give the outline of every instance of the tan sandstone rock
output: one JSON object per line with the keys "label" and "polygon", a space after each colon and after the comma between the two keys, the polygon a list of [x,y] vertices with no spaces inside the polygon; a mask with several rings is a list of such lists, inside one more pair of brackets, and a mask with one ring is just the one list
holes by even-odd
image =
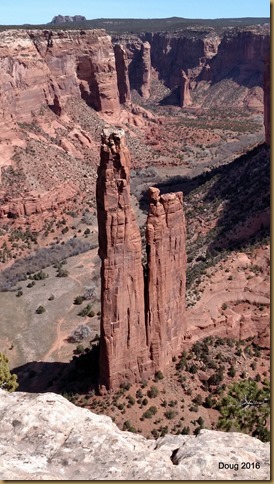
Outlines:
{"label": "tan sandstone rock", "polygon": [[[168,435],[155,441],[146,439],[140,435],[120,431],[109,417],[94,414],[88,410],[77,407],[61,396],[53,393],[35,394],[16,392],[11,394],[0,389],[0,477],[4,480],[188,480],[270,480],[270,450],[269,445],[247,435],[236,433],[227,433],[208,430],[202,430],[198,436]],[[259,468],[241,470],[241,462],[259,463]],[[219,469],[219,462],[230,464],[233,469]]]}

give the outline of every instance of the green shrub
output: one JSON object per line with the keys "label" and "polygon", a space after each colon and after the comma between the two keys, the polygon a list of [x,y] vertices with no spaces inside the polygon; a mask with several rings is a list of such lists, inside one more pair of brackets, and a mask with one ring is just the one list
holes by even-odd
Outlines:
{"label": "green shrub", "polygon": [[76,305],[81,305],[82,303],[86,298],[83,296],[79,296],[81,295],[77,296],[74,300],[73,304]]}
{"label": "green shrub", "polygon": [[123,423],[123,425],[122,430],[125,431],[129,431],[135,433],[137,432],[135,428],[131,423],[130,420],[128,420]]}
{"label": "green shrub", "polygon": [[165,417],[170,420],[174,418],[175,418],[175,417],[177,414],[177,412],[173,410],[166,410],[164,414]]}
{"label": "green shrub", "polygon": [[57,272],[56,277],[68,277],[69,273],[68,270],[64,269],[62,268],[63,267],[59,268]]}
{"label": "green shrub", "polygon": [[192,406],[188,409],[192,412],[198,412],[199,409],[197,405],[194,405]]}
{"label": "green shrub", "polygon": [[85,349],[83,345],[82,344],[78,344],[75,350],[74,351],[75,354],[80,354],[84,353]]}
{"label": "green shrub", "polygon": [[231,366],[228,370],[228,375],[231,377],[235,377],[236,373],[236,370],[234,366]]}
{"label": "green shrub", "polygon": [[147,392],[148,397],[150,398],[154,398],[158,396],[159,392],[158,388],[155,386],[151,386],[149,390]]}
{"label": "green shrub", "polygon": [[148,419],[152,418],[157,412],[157,408],[154,406],[150,406],[152,407],[148,407],[150,408],[148,409],[143,413],[142,417]]}
{"label": "green shrub", "polygon": [[12,392],[16,390],[18,386],[17,380],[17,376],[15,374],[11,374],[9,368],[8,363],[8,359],[4,354],[0,352],[0,389],[5,390],[9,392]]}
{"label": "green shrub", "polygon": [[41,314],[45,312],[45,308],[44,307],[40,305],[36,310],[36,312],[35,310],[36,314]]}
{"label": "green shrub", "polygon": [[157,371],[155,374],[155,380],[158,381],[164,378],[164,377],[161,371]]}
{"label": "green shrub", "polygon": [[203,401],[203,399],[201,395],[199,394],[198,394],[192,399],[193,403],[194,403],[198,405],[202,405]]}

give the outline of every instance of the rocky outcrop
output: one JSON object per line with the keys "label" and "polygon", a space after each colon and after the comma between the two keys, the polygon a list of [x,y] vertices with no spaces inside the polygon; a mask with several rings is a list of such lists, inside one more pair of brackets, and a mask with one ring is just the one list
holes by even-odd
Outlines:
{"label": "rocky outcrop", "polygon": [[51,20],[50,24],[57,25],[68,23],[78,23],[87,20],[85,16],[80,15],[70,16],[64,16],[59,14],[59,15],[53,17],[52,22]]}
{"label": "rocky outcrop", "polygon": [[144,299],[144,285],[142,263],[141,239],[139,230],[130,201],[130,153],[125,145],[124,130],[105,129],[102,134],[101,161],[98,171],[97,188],[96,192],[99,236],[99,255],[102,261],[101,276],[101,331],[100,354],[100,384],[110,388],[118,387],[122,381],[137,381],[151,371],[146,338]]}
{"label": "rocky outcrop", "polygon": [[123,44],[114,44],[114,50],[116,67],[119,95],[120,103],[123,104],[130,103],[131,99],[129,79],[128,72],[128,61],[126,51],[122,45]]}
{"label": "rocky outcrop", "polygon": [[140,93],[144,99],[148,99],[150,96],[151,73],[151,48],[150,44],[147,41],[143,43],[141,51],[141,84]]}
{"label": "rocky outcrop", "polygon": [[1,132],[11,128],[15,122],[31,122],[33,113],[38,113],[42,105],[48,104],[58,115],[63,101],[70,96],[82,97],[90,106],[99,111],[112,113],[118,110],[120,105],[117,84],[117,78],[114,53],[110,38],[103,30],[73,31],[9,30],[0,33],[0,68],[0,124]]}
{"label": "rocky outcrop", "polygon": [[185,245],[185,221],[183,211],[183,198],[182,193],[173,193],[160,195],[160,190],[156,188],[150,188],[149,192],[150,202],[146,229],[147,233],[148,273],[147,291],[148,299],[147,309],[148,345],[150,349],[152,359],[157,369],[163,369],[175,354],[179,354],[182,344],[183,336],[186,332],[185,307],[186,260]]}
{"label": "rocky outcrop", "polygon": [[264,116],[265,136],[265,141],[269,146],[270,142],[270,56],[267,56],[266,62],[265,62],[264,83]]}
{"label": "rocky outcrop", "polygon": [[181,107],[186,107],[190,105],[191,105],[192,101],[191,100],[190,91],[189,86],[190,88],[190,82],[188,77],[184,71],[182,70],[181,69],[180,76],[180,103]]}
{"label": "rocky outcrop", "polygon": [[0,199],[0,218],[19,218],[57,209],[58,207],[79,196],[79,189],[71,182],[65,182],[59,187],[38,196],[31,195],[31,194],[26,197],[16,198],[10,198],[6,195],[4,199]]}
{"label": "rocky outcrop", "polygon": [[[53,393],[35,394],[17,392],[10,394],[0,389],[0,458],[1,478],[5,480],[91,480],[175,480],[270,480],[270,449],[269,444],[244,434],[231,432],[227,433],[208,430],[202,430],[198,436],[168,435],[157,440],[148,440],[139,435],[120,431],[109,417],[94,414],[88,410],[77,407],[64,398]],[[253,468],[242,468],[241,462],[250,462]],[[219,466],[220,461],[228,467]]]}
{"label": "rocky outcrop", "polygon": [[142,258],[141,236],[130,201],[130,155],[125,143],[124,133],[122,129],[114,131],[110,128],[103,130],[100,165],[98,169],[97,189],[96,193],[99,237],[99,255],[102,261],[101,274],[101,330],[100,353],[100,386],[109,389],[117,388],[124,381],[135,382],[153,375],[157,371],[164,368],[174,355],[179,353],[185,329],[185,270],[186,266],[185,251],[185,223],[182,208],[182,194],[159,195],[159,189],[150,188],[150,210],[147,223],[148,272],[145,292]]}

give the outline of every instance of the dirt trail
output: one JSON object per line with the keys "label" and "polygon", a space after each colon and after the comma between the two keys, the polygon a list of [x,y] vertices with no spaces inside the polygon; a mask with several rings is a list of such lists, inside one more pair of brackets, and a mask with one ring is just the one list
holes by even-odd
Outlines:
{"label": "dirt trail", "polygon": [[[69,314],[76,306],[72,303],[68,309],[63,317],[57,320],[56,327],[56,338],[51,347],[43,357],[42,361],[46,361],[51,357],[57,352],[56,357],[58,360],[60,350],[64,344],[65,339],[69,336],[71,330],[66,332],[62,331],[62,326],[66,318]],[[77,277],[70,274],[69,273],[68,277],[79,285],[79,292],[82,292],[83,288],[83,283],[77,278],[89,273],[95,268],[95,264],[91,263],[89,268],[87,271],[83,272]],[[81,264],[78,260],[77,263],[73,265],[71,269],[75,268]],[[87,321],[87,317],[81,321],[84,325]],[[86,259],[87,257],[85,254],[81,260],[81,261]]]}

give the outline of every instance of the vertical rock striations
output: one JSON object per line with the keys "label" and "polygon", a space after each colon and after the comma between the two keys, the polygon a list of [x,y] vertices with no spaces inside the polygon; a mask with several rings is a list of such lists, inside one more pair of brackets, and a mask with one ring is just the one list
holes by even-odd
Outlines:
{"label": "vertical rock striations", "polygon": [[265,63],[264,82],[264,116],[265,136],[265,141],[269,146],[270,142],[270,57],[268,56]]}
{"label": "vertical rock striations", "polygon": [[100,385],[109,389],[117,388],[123,381],[135,382],[153,375],[156,371],[164,368],[174,354],[179,353],[185,329],[185,271],[186,267],[185,244],[185,223],[182,208],[182,194],[178,193],[159,196],[159,189],[150,188],[150,209],[147,224],[148,273],[145,287],[142,260],[141,236],[130,201],[130,155],[125,143],[123,129],[104,129],[102,134],[101,161],[98,169],[97,190],[97,205],[99,236],[99,255],[102,261],[101,274],[101,326],[100,349]]}
{"label": "vertical rock striations", "polygon": [[185,317],[185,297],[186,265],[185,240],[185,221],[183,211],[183,197],[181,192],[161,195],[159,189],[150,187],[149,192],[150,202],[147,226],[148,280],[147,284],[148,290],[147,318],[148,334],[148,343],[156,369],[163,369],[173,356],[180,351],[183,335],[186,330]]}
{"label": "vertical rock striations", "polygon": [[128,63],[126,51],[122,44],[114,44],[115,63],[116,65],[117,80],[119,95],[120,103],[123,104],[130,103],[131,101],[130,86],[128,72]]}
{"label": "vertical rock striations", "polygon": [[186,107],[192,104],[190,93],[190,82],[188,77],[182,68],[180,71],[180,103],[181,107]]}
{"label": "vertical rock striations", "polygon": [[110,129],[105,129],[102,134],[101,161],[98,171],[97,190],[97,204],[99,235],[99,254],[102,261],[101,274],[101,331],[100,364],[100,383],[108,388],[116,388],[123,381],[138,381],[151,368],[146,369],[148,354],[146,338],[144,299],[144,285],[142,263],[141,238],[139,230],[130,201],[130,187],[129,183],[130,161],[130,155],[125,143],[123,129],[114,132]]}
{"label": "vertical rock striations", "polygon": [[150,42],[145,41],[142,46],[141,52],[142,56],[142,82],[141,86],[140,91],[141,94],[144,99],[148,99],[150,96],[151,74],[151,47],[149,43]]}

